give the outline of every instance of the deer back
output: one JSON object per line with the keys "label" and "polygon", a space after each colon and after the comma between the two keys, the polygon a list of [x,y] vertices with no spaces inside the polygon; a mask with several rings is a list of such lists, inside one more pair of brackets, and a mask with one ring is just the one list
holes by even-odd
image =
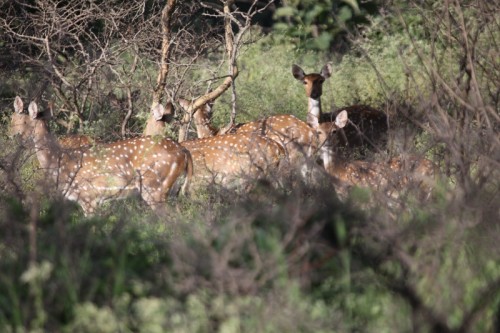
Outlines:
{"label": "deer back", "polygon": [[425,197],[429,197],[435,183],[436,167],[433,162],[427,159],[414,156],[392,158],[388,162],[350,161],[337,161],[333,168],[329,170],[330,174],[338,180],[343,187],[359,186],[374,189],[383,190],[389,195],[396,198],[402,190],[416,188]]}
{"label": "deer back", "polygon": [[243,124],[236,129],[236,133],[258,133],[271,139],[281,145],[284,149],[291,162],[294,163],[304,156],[310,157],[318,148],[318,135],[315,130],[299,119],[292,115],[273,115],[264,119]]}
{"label": "deer back", "polygon": [[277,167],[284,153],[282,147],[274,141],[260,135],[249,133],[242,133],[238,134],[229,134],[206,138],[185,141],[181,144],[190,151],[193,158],[195,173],[195,177],[199,179],[215,179],[224,183],[229,179],[241,177],[257,178],[271,168]]}

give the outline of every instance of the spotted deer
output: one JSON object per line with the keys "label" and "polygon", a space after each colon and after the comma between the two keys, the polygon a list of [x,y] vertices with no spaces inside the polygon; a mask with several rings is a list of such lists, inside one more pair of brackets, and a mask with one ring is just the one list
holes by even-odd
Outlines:
{"label": "spotted deer", "polygon": [[[409,156],[393,158],[386,162],[351,161],[334,152],[334,146],[336,142],[332,134],[341,129],[348,123],[348,112],[343,110],[338,113],[333,122],[311,123],[316,133],[317,147],[325,169],[335,180],[337,188],[341,195],[345,196],[346,190],[354,186],[390,191],[391,197],[397,197],[402,189],[411,185],[416,185],[423,191],[424,195],[428,195],[434,179],[436,170],[435,165],[429,160],[415,156]],[[261,122],[252,122],[243,125],[249,130],[253,130],[265,128]],[[280,116],[272,116],[263,121],[276,121]]]}
{"label": "spotted deer", "polygon": [[[277,115],[269,116],[261,120],[254,121],[238,125],[234,127],[233,131],[238,134],[247,133],[256,133],[264,136],[278,143],[284,150],[289,162],[293,165],[303,162],[304,157],[310,158],[314,155],[318,154],[322,161],[325,169],[329,169],[333,156],[333,133],[347,125],[347,112],[343,111],[338,113],[333,122],[314,123],[310,126],[293,115]],[[206,108],[201,108],[194,113],[195,122],[199,137],[210,137],[218,134],[218,130],[211,125],[211,108],[209,113]]]}
{"label": "spotted deer", "polygon": [[[87,135],[79,134],[70,134],[68,135],[59,136],[58,141],[61,146],[66,149],[71,149],[84,147],[88,147],[100,142]],[[20,124],[29,122],[29,115],[23,112],[23,103],[21,99],[15,98],[15,109],[20,111],[13,113],[11,117],[11,121]],[[22,140],[27,142],[30,134],[27,130],[23,135]]]}
{"label": "spotted deer", "polygon": [[[280,145],[268,138],[254,133],[243,133],[239,134],[228,134],[198,139],[183,141],[180,144],[189,150],[193,158],[194,170],[194,181],[212,181],[226,185],[242,177],[246,177],[254,179],[259,177],[270,169],[278,166],[284,154],[284,152]],[[147,136],[162,135],[165,124],[165,119],[156,119],[156,126],[147,126],[143,134]],[[150,122],[155,113],[161,112],[164,107],[159,104],[151,110]]]}
{"label": "spotted deer", "polygon": [[348,189],[354,186],[363,187],[385,192],[390,197],[397,198],[402,190],[411,187],[416,187],[425,199],[429,196],[433,185],[436,174],[436,167],[430,160],[413,156],[393,158],[386,162],[352,161],[348,161],[337,158],[328,172],[336,179],[337,190],[341,196],[345,196]]}
{"label": "spotted deer", "polygon": [[[377,150],[386,145],[388,125],[386,113],[365,105],[354,105],[340,108],[340,110],[348,112],[349,122],[343,129],[336,132],[334,137],[335,143],[335,149],[337,154],[341,153],[345,156],[352,156],[352,153],[357,151],[363,153],[363,150],[353,148],[373,149]],[[322,113],[321,100],[323,83],[331,76],[332,69],[330,64],[326,64],[319,73],[315,73],[305,74],[304,70],[297,65],[292,65],[292,73],[295,79],[303,83],[308,101],[307,123],[313,127],[322,124],[335,121],[338,112],[332,113]]]}
{"label": "spotted deer", "polygon": [[87,135],[79,134],[74,134],[70,135],[66,135],[59,137],[58,138],[59,143],[63,148],[72,149],[84,147],[89,147],[94,145],[100,143],[100,141],[96,140],[91,137]]}
{"label": "spotted deer", "polygon": [[42,113],[35,102],[31,102],[28,108],[29,117],[22,117],[23,105],[21,98],[17,96],[14,103],[15,112],[12,116],[10,128],[11,135],[20,135],[33,140],[37,157],[41,166],[56,183],[57,187],[67,199],[78,202],[86,215],[93,214],[98,206],[104,201],[124,198],[138,192],[148,205],[154,209],[158,209],[166,202],[168,192],[181,175],[186,176],[182,191],[186,191],[192,176],[193,167],[190,153],[177,143],[169,139],[158,140],[148,137],[130,139],[104,144],[98,144],[91,147],[83,147],[71,149],[64,149],[54,136],[49,132],[47,122]]}

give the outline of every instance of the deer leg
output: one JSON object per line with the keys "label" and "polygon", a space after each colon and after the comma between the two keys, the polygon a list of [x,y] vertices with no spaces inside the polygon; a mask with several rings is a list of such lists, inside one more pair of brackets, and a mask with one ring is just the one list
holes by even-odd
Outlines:
{"label": "deer leg", "polygon": [[[180,165],[174,162],[171,166],[169,170],[167,175],[163,177],[157,177],[160,179],[156,179],[149,181],[143,181],[141,195],[143,199],[153,210],[157,210],[166,202],[168,193],[173,186],[180,174],[186,169],[184,164]],[[160,182],[161,178],[163,180]]]}
{"label": "deer leg", "polygon": [[85,216],[89,216],[94,214],[98,204],[96,201],[86,200],[79,200],[78,203],[81,207],[83,211]]}

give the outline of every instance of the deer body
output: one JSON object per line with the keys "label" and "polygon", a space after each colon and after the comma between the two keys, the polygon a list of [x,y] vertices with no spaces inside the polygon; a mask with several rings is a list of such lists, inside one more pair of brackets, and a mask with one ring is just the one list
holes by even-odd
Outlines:
{"label": "deer body", "polygon": [[393,158],[386,162],[382,163],[363,161],[354,161],[336,160],[329,172],[338,182],[337,188],[341,195],[345,195],[344,190],[353,186],[365,187],[378,190],[382,190],[388,195],[392,197],[398,197],[400,191],[405,188],[412,187],[416,187],[423,192],[425,197],[429,196],[435,175],[436,169],[434,164],[428,159],[412,156],[405,158],[403,157]]}
{"label": "deer body", "polygon": [[[255,178],[259,177],[269,169],[277,166],[284,154],[283,149],[274,141],[260,135],[252,133],[243,133],[239,134],[228,134],[208,137],[200,139],[189,140],[179,143],[189,150],[193,159],[194,169],[193,181],[197,182],[209,180],[215,181],[225,184],[235,179],[242,177],[246,177]],[[164,133],[162,129],[165,125],[164,119],[158,119],[155,127],[147,127],[143,134],[146,135],[156,135]],[[152,114],[156,112],[153,107]]]}
{"label": "deer body", "polygon": [[[341,130],[336,132],[334,138],[335,144],[331,147],[339,154],[339,149],[344,151],[344,155],[350,155],[352,148],[357,147],[373,148],[377,149],[381,146],[385,145],[386,135],[388,128],[387,117],[385,113],[381,111],[368,106],[360,105],[352,105],[341,109],[347,112],[349,117],[350,122]],[[292,65],[292,74],[296,79],[304,84],[308,102],[307,123],[313,128],[319,125],[334,121],[338,113],[323,113],[321,106],[322,84],[331,76],[332,68],[328,63],[322,69],[320,73],[313,73],[307,74],[297,65]]]}
{"label": "deer body", "polygon": [[[259,120],[238,125],[233,129],[234,133],[240,134],[245,133],[253,133],[261,135],[272,140],[277,143],[282,147],[288,158],[290,163],[295,164],[302,162],[304,157],[310,158],[318,151],[326,166],[328,166],[332,159],[330,151],[333,144],[330,139],[332,133],[346,125],[347,116],[344,112],[338,114],[334,121],[321,123],[317,122],[310,126],[293,115],[275,115],[267,117],[263,120]],[[217,136],[220,131],[211,126],[211,112],[202,109],[196,111],[194,115],[197,128],[198,136],[204,138]]]}
{"label": "deer body", "polygon": [[[85,214],[91,214],[103,202],[107,200],[124,198],[138,192],[148,205],[155,209],[165,202],[169,191],[176,181],[182,175],[187,175],[183,190],[186,190],[192,174],[192,162],[189,152],[170,139],[157,140],[147,137],[124,140],[112,143],[96,145],[92,147],[83,147],[71,149],[64,149],[49,131],[46,122],[38,111],[36,103],[31,102],[29,108],[29,117],[20,123],[19,118],[13,117],[11,124],[11,134],[29,135],[34,141],[37,157],[41,166],[56,183],[57,187],[67,199],[75,201],[83,208]],[[22,112],[22,101],[16,96],[15,108],[17,113]]]}
{"label": "deer body", "polygon": [[253,179],[258,178],[267,172],[270,168],[274,168],[278,166],[284,153],[282,148],[274,141],[262,136],[250,133],[243,133],[239,134],[229,134],[206,138],[185,141],[180,143],[191,152],[195,169],[195,178],[200,180],[209,181],[215,181],[222,184],[227,184],[232,181],[239,178],[249,178]]}
{"label": "deer body", "polygon": [[243,124],[236,128],[236,133],[258,133],[280,144],[285,151],[289,160],[293,164],[297,163],[304,157],[311,157],[318,149],[320,145],[318,134],[304,122],[292,115],[273,115],[264,119]]}
{"label": "deer body", "polygon": [[65,135],[61,137],[58,138],[59,143],[63,148],[70,149],[74,149],[84,147],[89,147],[99,143],[99,142],[87,135],[79,134],[75,134],[71,135]]}

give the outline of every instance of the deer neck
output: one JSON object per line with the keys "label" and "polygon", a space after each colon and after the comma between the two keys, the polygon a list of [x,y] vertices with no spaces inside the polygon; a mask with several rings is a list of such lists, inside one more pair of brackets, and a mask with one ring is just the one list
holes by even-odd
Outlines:
{"label": "deer neck", "polygon": [[34,129],[34,143],[36,151],[37,158],[39,161],[41,167],[45,169],[57,169],[59,166],[59,160],[62,150],[57,140],[48,130],[46,123],[43,121],[36,121]]}
{"label": "deer neck", "polygon": [[321,102],[320,98],[316,99],[309,97],[308,100],[308,108],[307,119],[307,123],[314,128],[318,126],[320,121],[321,113],[322,115],[321,106]]}
{"label": "deer neck", "polygon": [[164,121],[160,120],[157,120],[152,117],[151,116],[146,125],[146,127],[143,133],[143,136],[151,136],[162,135],[164,134],[164,130],[166,126]]}
{"label": "deer neck", "polygon": [[211,127],[210,121],[207,117],[203,115],[201,110],[197,110],[194,114],[194,120],[197,131],[197,134],[198,138],[204,138],[211,137],[217,135],[218,131],[217,129],[212,126]]}

